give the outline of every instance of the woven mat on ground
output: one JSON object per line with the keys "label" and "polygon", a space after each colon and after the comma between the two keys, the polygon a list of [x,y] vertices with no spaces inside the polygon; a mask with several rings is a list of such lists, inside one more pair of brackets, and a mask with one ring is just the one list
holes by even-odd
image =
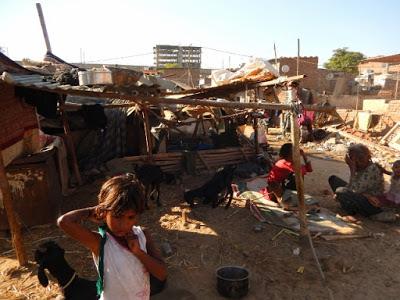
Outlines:
{"label": "woven mat on ground", "polygon": [[[278,207],[276,203],[266,200],[261,193],[251,191],[247,191],[240,194],[239,198],[241,198],[248,201],[248,205],[251,212],[260,222],[262,222],[288,228],[295,231],[299,231],[300,227],[299,221],[297,217],[297,212],[286,211],[279,207]],[[307,214],[307,220],[308,228],[311,233],[334,234],[355,234],[361,231],[360,226],[353,224],[348,224],[340,219],[332,212],[322,207],[318,213]]]}

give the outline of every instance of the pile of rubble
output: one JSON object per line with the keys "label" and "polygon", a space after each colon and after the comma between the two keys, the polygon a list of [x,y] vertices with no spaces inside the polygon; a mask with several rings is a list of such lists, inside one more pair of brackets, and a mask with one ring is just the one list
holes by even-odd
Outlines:
{"label": "pile of rubble", "polygon": [[[353,139],[342,136],[340,132],[334,132],[336,133],[331,133],[323,140],[317,143],[315,142],[309,142],[303,145],[303,148],[310,152],[323,153],[326,155],[335,157],[336,158],[344,158],[344,156],[347,152],[349,146],[359,142]],[[391,165],[395,160],[399,159],[399,154],[389,148],[385,152],[379,144],[368,143],[367,147],[368,146],[371,152],[374,162],[378,163],[385,168],[389,170],[391,169]]]}

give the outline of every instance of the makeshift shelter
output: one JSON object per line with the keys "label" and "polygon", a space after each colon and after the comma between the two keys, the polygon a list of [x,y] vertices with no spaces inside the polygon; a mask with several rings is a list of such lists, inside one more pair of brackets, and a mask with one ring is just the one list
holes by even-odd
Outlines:
{"label": "makeshift shelter", "polygon": [[[166,171],[180,171],[183,152],[163,153],[153,153],[153,146],[151,130],[150,115],[152,115],[167,127],[179,130],[179,126],[184,126],[193,122],[198,129],[204,122],[204,113],[199,113],[197,119],[186,122],[179,119],[167,119],[165,114],[157,114],[167,108],[171,108],[181,110],[182,106],[190,106],[201,112],[205,108],[209,107],[218,108],[224,108],[225,114],[218,117],[220,119],[234,119],[245,114],[253,119],[254,133],[254,147],[238,147],[226,149],[214,149],[206,150],[194,149],[197,155],[194,159],[199,166],[208,169],[225,164],[233,164],[249,158],[259,152],[257,119],[263,114],[257,114],[255,110],[274,109],[299,109],[291,105],[251,102],[253,103],[241,103],[225,101],[216,101],[215,97],[223,98],[244,90],[271,87],[289,80],[300,79],[304,76],[274,79],[274,75],[266,73],[253,79],[245,74],[242,78],[236,78],[231,82],[216,87],[190,90],[174,93],[166,92],[162,93],[153,86],[141,85],[115,86],[110,89],[99,86],[75,86],[55,81],[51,78],[40,75],[22,75],[7,71],[2,74],[0,83],[11,91],[20,88],[30,91],[34,94],[36,91],[57,96],[58,108],[62,121],[66,140],[77,180],[81,183],[81,177],[77,160],[74,141],[71,135],[71,130],[66,111],[70,106],[66,101],[68,96],[90,97],[100,99],[116,99],[127,100],[127,102],[118,104],[103,102],[101,107],[108,109],[136,107],[135,111],[140,113],[142,118],[146,149],[146,155],[127,157],[128,162],[141,160],[150,161],[161,166]],[[12,204],[10,192],[4,199],[7,204],[6,208],[10,223],[13,223],[14,209],[8,204]],[[308,110],[316,110],[330,112],[335,108],[319,107],[307,107]],[[304,218],[304,201],[302,202],[303,193],[299,192],[300,206]],[[10,190],[8,186],[2,186],[3,194]],[[298,140],[295,144],[294,153],[298,154]],[[293,130],[298,129],[295,123],[296,117],[294,116]],[[18,237],[19,233],[12,228],[14,236]],[[300,222],[304,233],[305,227],[305,222]],[[227,109],[233,109],[230,114],[226,114]],[[298,138],[296,132],[293,137]],[[302,186],[299,182],[298,186]]]}

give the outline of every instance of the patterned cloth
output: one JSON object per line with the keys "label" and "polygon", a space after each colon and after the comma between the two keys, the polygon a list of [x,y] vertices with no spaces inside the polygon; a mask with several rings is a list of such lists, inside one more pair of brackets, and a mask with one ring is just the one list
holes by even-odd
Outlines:
{"label": "patterned cloth", "polygon": [[384,190],[384,181],[383,174],[381,170],[377,164],[371,163],[368,167],[363,170],[357,172],[350,178],[350,182],[347,187],[350,190],[355,193],[366,193],[373,196],[379,196],[383,194]]}
{"label": "patterned cloth", "polygon": [[397,178],[393,176],[391,178],[391,183],[390,188],[387,194],[386,195],[387,200],[388,200],[395,203],[396,204],[400,204],[400,178]]}

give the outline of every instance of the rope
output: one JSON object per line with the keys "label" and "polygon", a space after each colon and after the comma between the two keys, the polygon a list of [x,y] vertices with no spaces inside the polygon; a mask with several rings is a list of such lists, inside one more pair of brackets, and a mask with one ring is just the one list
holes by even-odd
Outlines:
{"label": "rope", "polygon": [[61,288],[64,290],[71,284],[77,275],[75,271],[74,273],[69,281],[63,286]]}

